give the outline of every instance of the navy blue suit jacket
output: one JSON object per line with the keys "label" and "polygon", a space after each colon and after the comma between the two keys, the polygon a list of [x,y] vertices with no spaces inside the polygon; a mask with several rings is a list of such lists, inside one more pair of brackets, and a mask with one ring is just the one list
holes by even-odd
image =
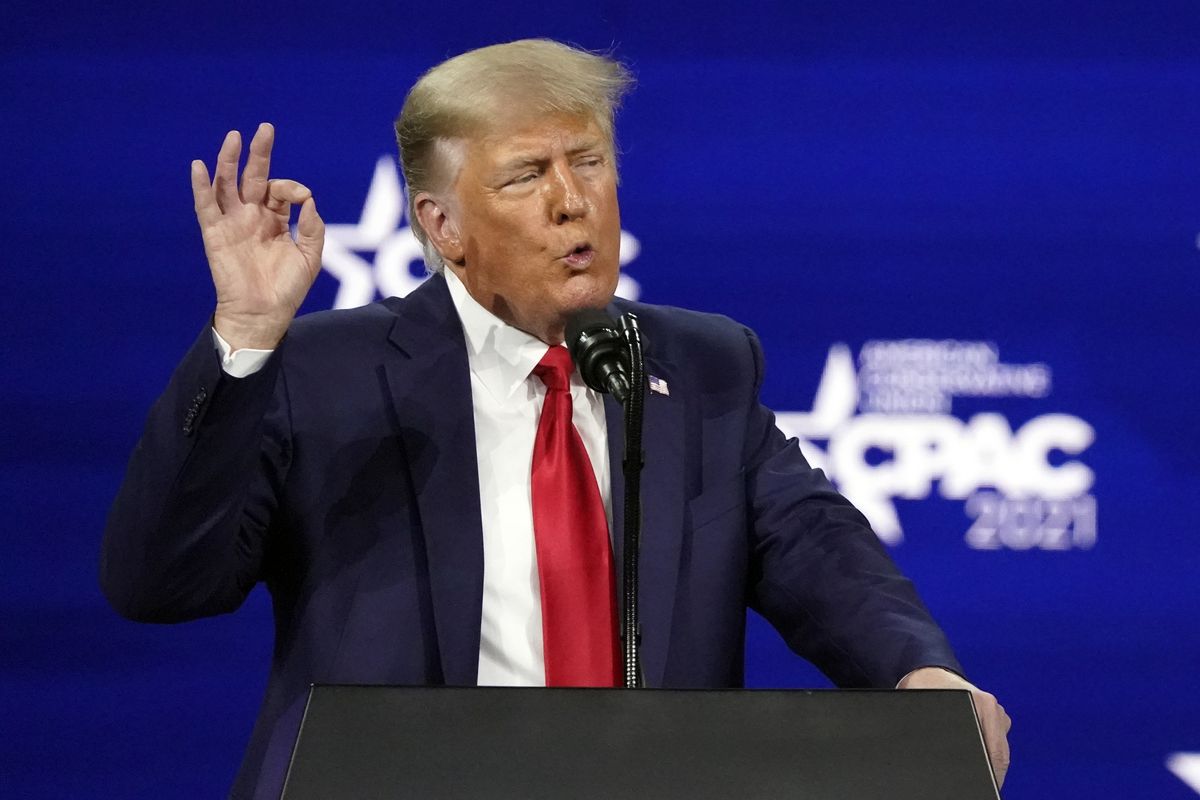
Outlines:
{"label": "navy blue suit jacket", "polygon": [[[353,310],[315,313],[298,319],[262,371],[241,380],[223,374],[206,328],[177,369],[150,416],[108,520],[101,562],[101,583],[112,604],[129,618],[167,623],[233,611],[260,580],[272,596],[277,638],[265,697],[233,795],[277,798],[310,683],[473,685],[477,677],[483,569],[479,486],[469,372],[463,333],[443,278],[434,277],[408,296]],[[860,515],[775,427],[773,415],[757,400],[764,366],[754,333],[724,317],[617,300],[613,311],[636,310],[647,341],[647,372],[668,382],[670,395],[646,394],[641,601],[644,672],[651,687],[730,687],[742,684],[745,607],[762,612],[795,651],[813,662],[839,685],[892,687],[907,671],[929,664],[960,670],[944,637]],[[606,399],[615,532],[622,531],[622,413]]]}

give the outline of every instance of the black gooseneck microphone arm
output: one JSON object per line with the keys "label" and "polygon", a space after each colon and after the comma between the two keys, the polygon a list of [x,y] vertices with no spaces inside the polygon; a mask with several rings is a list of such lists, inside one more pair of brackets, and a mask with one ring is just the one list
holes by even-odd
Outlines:
{"label": "black gooseneck microphone arm", "polygon": [[641,636],[638,609],[638,573],[641,521],[640,482],[644,459],[642,444],[643,408],[646,382],[645,378],[641,336],[636,317],[633,313],[626,313],[619,318],[618,325],[629,368],[628,393],[623,402],[624,416],[624,447],[623,470],[625,482],[623,565],[623,593],[621,637],[623,648],[623,672],[625,688],[640,688],[644,686],[640,657]]}
{"label": "black gooseneck microphone arm", "polygon": [[646,386],[641,336],[636,315],[626,312],[616,323],[604,310],[588,309],[574,314],[565,328],[565,341],[585,383],[595,391],[612,393],[622,405],[624,414],[624,443],[623,474],[625,478],[622,613],[620,628],[623,656],[623,687],[638,688],[644,686],[639,653],[641,636],[638,610],[638,572],[641,523],[640,480],[644,459],[642,443],[643,407]]}

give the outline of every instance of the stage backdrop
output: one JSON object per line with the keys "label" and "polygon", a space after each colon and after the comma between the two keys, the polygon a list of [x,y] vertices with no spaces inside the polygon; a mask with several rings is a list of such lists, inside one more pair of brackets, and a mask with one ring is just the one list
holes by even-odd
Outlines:
{"label": "stage backdrop", "polygon": [[[212,311],[213,295],[191,206],[187,164],[198,156],[211,163],[224,132],[270,119],[278,129],[275,171],[312,186],[329,227],[324,267],[305,310],[358,305],[415,287],[424,273],[405,218],[390,126],[408,87],[432,63],[475,46],[538,34],[616,51],[640,81],[619,118],[626,296],[724,313],[758,330],[768,355],[764,400],[779,412],[779,423],[864,511],[949,633],[972,680],[998,694],[1015,721],[1007,798],[1187,798],[1200,794],[1200,644],[1197,302],[1200,279],[1200,9],[1193,3],[956,4],[739,3],[725,10],[616,1],[508,7],[467,0],[451,4],[92,4],[8,5],[0,31],[3,376],[0,490],[4,506],[0,633],[0,793],[7,797],[217,797],[229,786],[263,689],[272,636],[267,597],[260,588],[237,614],[175,627],[137,625],[117,618],[97,591],[97,557],[104,518],[147,409]],[[746,661],[753,686],[827,686],[755,618]]]}

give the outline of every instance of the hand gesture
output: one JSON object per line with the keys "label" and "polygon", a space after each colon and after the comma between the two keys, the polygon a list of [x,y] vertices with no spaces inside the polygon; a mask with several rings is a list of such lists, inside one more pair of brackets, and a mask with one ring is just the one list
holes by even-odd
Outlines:
{"label": "hand gesture", "polygon": [[[237,172],[241,148],[240,132],[229,131],[218,154],[214,180],[210,183],[207,168],[200,159],[191,163],[191,180],[196,212],[218,299],[213,327],[234,348],[272,349],[278,344],[320,270],[324,227],[309,189],[293,180],[268,179],[274,129],[269,123],[262,123],[254,134],[239,188]],[[289,221],[292,204],[300,204],[296,239],[290,235]]]}

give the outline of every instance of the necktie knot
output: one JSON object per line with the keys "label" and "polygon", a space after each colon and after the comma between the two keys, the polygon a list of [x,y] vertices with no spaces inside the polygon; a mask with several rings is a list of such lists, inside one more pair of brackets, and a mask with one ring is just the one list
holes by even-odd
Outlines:
{"label": "necktie knot", "polygon": [[574,365],[567,348],[559,346],[551,346],[538,364],[534,368],[533,372],[545,385],[549,391],[562,391],[569,390],[570,382],[570,376],[574,369]]}

